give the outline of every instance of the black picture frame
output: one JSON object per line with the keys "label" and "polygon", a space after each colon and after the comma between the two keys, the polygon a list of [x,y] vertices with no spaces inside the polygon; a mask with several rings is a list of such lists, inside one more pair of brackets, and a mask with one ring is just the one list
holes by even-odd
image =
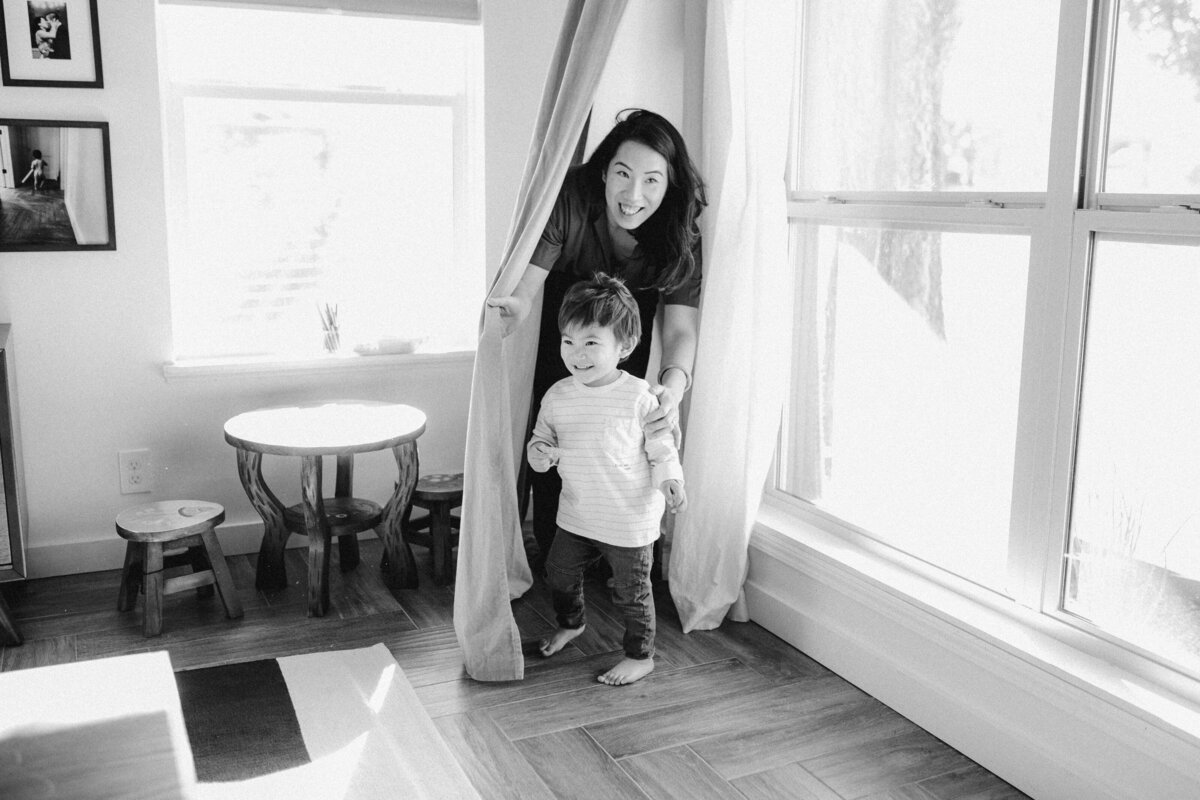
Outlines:
{"label": "black picture frame", "polygon": [[95,88],[103,88],[102,64],[97,5],[97,0],[0,0],[0,75],[5,86]]}
{"label": "black picture frame", "polygon": [[[101,121],[73,121],[0,118],[0,236],[0,251],[116,250],[109,125]],[[35,160],[41,161],[40,180],[34,165]]]}

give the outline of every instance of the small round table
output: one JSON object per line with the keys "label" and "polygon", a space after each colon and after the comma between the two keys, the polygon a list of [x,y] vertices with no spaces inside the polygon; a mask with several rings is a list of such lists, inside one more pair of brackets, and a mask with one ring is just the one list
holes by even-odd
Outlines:
{"label": "small round table", "polygon": [[[284,554],[288,535],[299,532],[308,536],[308,616],[324,616],[329,606],[329,540],[337,535],[344,569],[352,569],[358,562],[357,532],[376,527],[384,543],[382,567],[388,588],[417,588],[415,561],[403,531],[403,518],[419,475],[417,439],[425,430],[426,418],[423,412],[406,405],[374,401],[345,400],[333,402],[265,408],[240,414],[225,422],[225,440],[236,448],[239,478],[252,504],[265,521],[255,586],[266,591],[287,587]],[[354,454],[391,448],[399,473],[395,490],[385,506],[352,496]],[[263,454],[301,456],[302,503],[286,509],[262,479],[261,462]],[[337,458],[335,497],[327,501],[322,494],[323,455]]]}

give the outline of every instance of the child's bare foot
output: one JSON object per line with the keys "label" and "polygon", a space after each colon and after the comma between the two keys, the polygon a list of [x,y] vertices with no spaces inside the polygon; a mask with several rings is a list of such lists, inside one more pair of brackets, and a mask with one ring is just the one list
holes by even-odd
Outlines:
{"label": "child's bare foot", "polygon": [[634,659],[626,657],[611,669],[596,678],[600,682],[609,685],[626,685],[641,679],[652,672],[654,668],[654,662],[652,658],[642,659]]}
{"label": "child's bare foot", "polygon": [[581,626],[578,628],[559,628],[549,637],[542,641],[539,651],[543,657],[548,657],[560,651],[564,646],[584,632],[585,626]]}

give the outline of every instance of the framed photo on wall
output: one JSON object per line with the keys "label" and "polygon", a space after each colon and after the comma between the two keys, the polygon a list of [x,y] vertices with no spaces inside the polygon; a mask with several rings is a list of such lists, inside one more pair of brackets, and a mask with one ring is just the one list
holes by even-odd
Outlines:
{"label": "framed photo on wall", "polygon": [[103,88],[99,31],[97,17],[97,0],[0,0],[0,69],[4,86]]}
{"label": "framed photo on wall", "polygon": [[115,237],[111,161],[108,123],[93,121],[56,121],[0,118],[0,251],[116,250]]}

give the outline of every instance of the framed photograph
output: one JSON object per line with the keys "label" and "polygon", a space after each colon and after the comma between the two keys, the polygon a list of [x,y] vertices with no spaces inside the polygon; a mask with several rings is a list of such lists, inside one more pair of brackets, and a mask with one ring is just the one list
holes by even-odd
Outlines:
{"label": "framed photograph", "polygon": [[103,88],[99,31],[97,16],[97,0],[0,0],[0,66],[3,84],[9,86]]}
{"label": "framed photograph", "polygon": [[0,118],[0,251],[116,250],[115,237],[109,129],[107,122],[33,120]]}

